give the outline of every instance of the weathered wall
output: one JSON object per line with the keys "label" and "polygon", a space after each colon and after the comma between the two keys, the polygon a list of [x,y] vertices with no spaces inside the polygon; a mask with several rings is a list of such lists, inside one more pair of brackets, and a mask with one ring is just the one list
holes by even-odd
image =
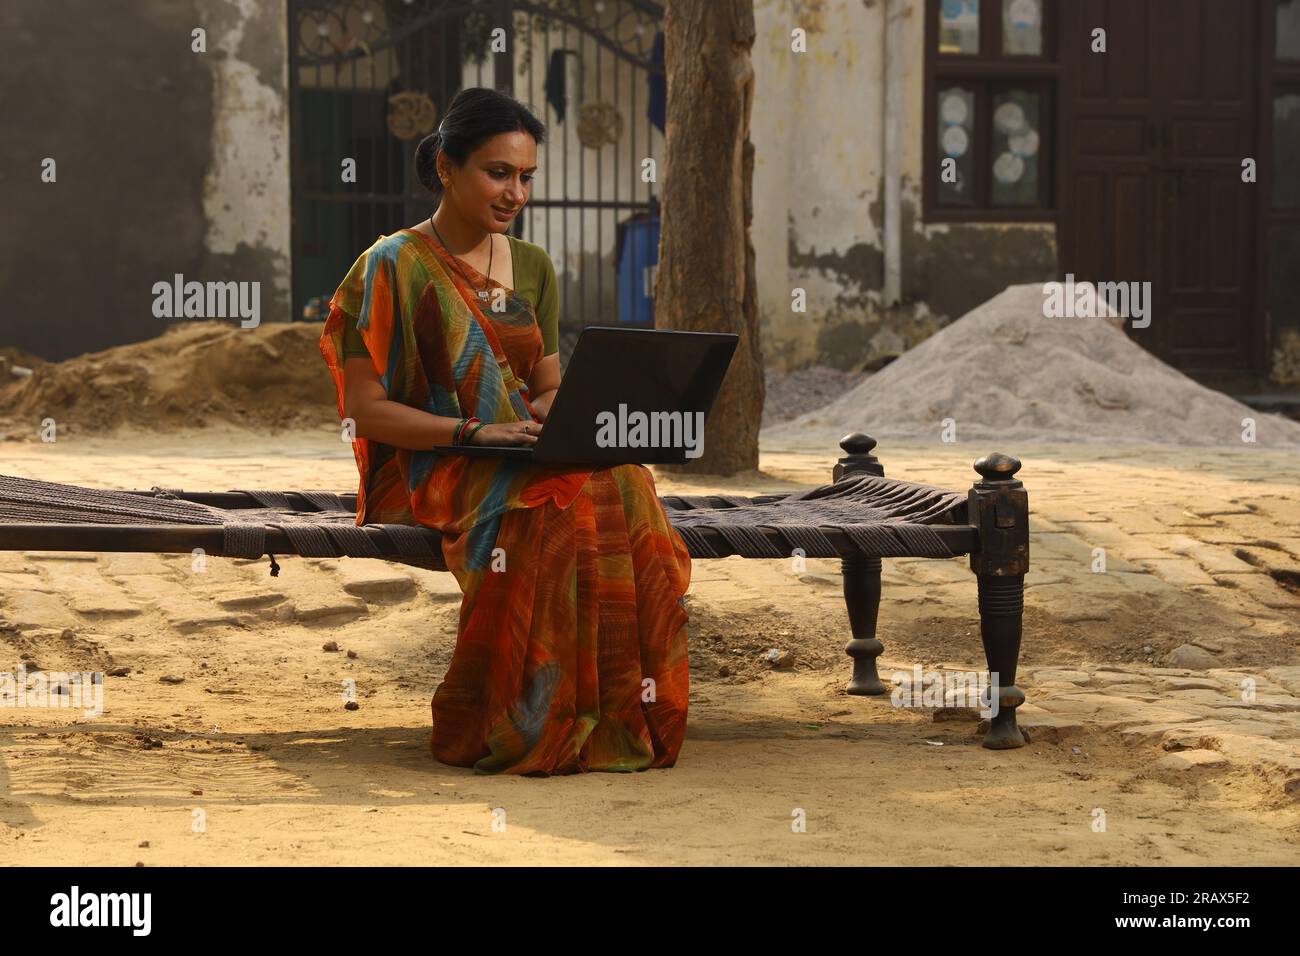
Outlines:
{"label": "weathered wall", "polygon": [[[262,321],[288,317],[288,200],[283,3],[248,0],[139,0],[129,3],[87,3],[74,0],[7,0],[0,8],[0,92],[7,129],[0,145],[0,183],[7,227],[0,233],[0,341],[54,360],[154,336],[162,330],[152,311],[152,284],[182,273],[188,280],[262,280]],[[191,29],[208,29],[208,53],[191,53]],[[41,183],[41,161],[47,156],[57,160],[57,182]]]}
{"label": "weathered wall", "polygon": [[[1054,228],[1042,225],[924,225],[920,197],[924,79],[922,0],[906,0],[888,8],[899,10],[903,54],[901,127],[902,161],[902,304],[883,309],[884,50],[886,0],[755,0],[759,38],[753,50],[757,77],[753,136],[756,146],[754,238],[758,260],[759,300],[765,355],[770,366],[783,370],[818,363],[844,368],[868,367],[904,350],[1012,283],[1050,279],[1057,272]],[[791,29],[807,30],[807,53],[791,51]],[[791,311],[793,289],[806,290],[807,313]]]}
{"label": "weathered wall", "polygon": [[209,31],[207,61],[212,77],[213,100],[209,164],[202,185],[203,208],[207,225],[201,269],[203,280],[260,281],[262,298],[262,321],[281,321],[290,319],[291,219],[289,168],[288,68],[286,0],[194,0],[199,22]]}

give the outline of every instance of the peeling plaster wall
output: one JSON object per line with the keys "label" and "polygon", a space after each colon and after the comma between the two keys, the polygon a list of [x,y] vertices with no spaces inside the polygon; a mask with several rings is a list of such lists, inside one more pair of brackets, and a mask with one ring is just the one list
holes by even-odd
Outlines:
{"label": "peeling plaster wall", "polygon": [[[766,362],[781,369],[816,361],[824,329],[865,314],[871,295],[878,293],[882,270],[881,231],[869,212],[877,198],[883,169],[880,103],[882,76],[878,50],[883,21],[881,5],[839,0],[755,0],[757,35],[753,52],[756,86],[751,135],[755,143],[754,221],[753,234],[757,260],[759,309]],[[807,32],[807,53],[793,53],[791,31],[799,26]],[[795,287],[806,290],[807,313],[796,313],[790,308]]]}
{"label": "peeling plaster wall", "polygon": [[[133,0],[129,3],[87,3],[82,0],[6,0],[0,7],[0,87],[6,124],[0,143],[0,197],[6,221],[0,233],[0,341],[53,361],[158,336],[170,321],[153,316],[153,285],[180,273],[190,280],[261,280],[261,321],[288,318],[289,221],[284,0]],[[191,31],[201,25],[208,30],[208,53],[191,52]],[[57,162],[57,182],[41,183],[41,162],[48,157]]]}
{"label": "peeling plaster wall", "polygon": [[203,182],[203,208],[207,224],[202,270],[204,280],[261,281],[262,321],[288,321],[291,307],[291,234],[290,209],[287,22],[286,0],[195,0],[198,22],[207,28],[209,65],[212,75],[213,103],[210,164]]}
{"label": "peeling plaster wall", "polygon": [[[819,363],[847,369],[872,366],[907,349],[1011,283],[1051,279],[1056,273],[1055,234],[1052,225],[925,225],[921,220],[922,131],[924,92],[923,0],[898,2],[904,53],[902,72],[902,305],[883,310],[883,40],[887,0],[754,0],[758,34],[753,53],[757,80],[752,133],[756,148],[754,241],[757,255],[759,308],[766,362],[775,369],[789,369]],[[791,51],[791,29],[807,30],[807,53]],[[791,311],[792,289],[806,290],[807,313]]]}

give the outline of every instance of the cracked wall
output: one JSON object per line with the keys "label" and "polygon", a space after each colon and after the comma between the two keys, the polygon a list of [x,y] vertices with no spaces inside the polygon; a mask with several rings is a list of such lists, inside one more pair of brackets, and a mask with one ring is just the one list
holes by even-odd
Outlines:
{"label": "cracked wall", "polygon": [[212,74],[213,108],[209,167],[203,180],[203,209],[207,224],[202,269],[204,280],[260,281],[263,321],[277,321],[291,318],[290,265],[291,257],[289,159],[288,70],[286,11],[283,0],[194,0],[198,18],[208,31],[208,63]]}
{"label": "cracked wall", "polygon": [[[902,304],[883,308],[883,39],[887,6],[882,0],[754,0],[759,34],[753,50],[757,79],[753,131],[756,148],[754,241],[758,265],[758,294],[765,360],[780,371],[819,363],[845,369],[876,368],[1011,284],[1052,279],[1057,268],[1054,226],[1047,224],[924,224],[921,220],[920,184],[924,82],[922,0],[901,3],[901,32],[907,56],[902,69]],[[807,53],[791,51],[791,31],[797,26],[807,31]],[[792,290],[805,290],[807,312],[792,311]]]}

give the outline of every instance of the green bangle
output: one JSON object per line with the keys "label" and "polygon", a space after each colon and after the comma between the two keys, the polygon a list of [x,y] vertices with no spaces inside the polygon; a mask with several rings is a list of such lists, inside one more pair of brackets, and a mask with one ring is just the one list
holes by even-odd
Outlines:
{"label": "green bangle", "polygon": [[485,427],[489,423],[483,422],[479,422],[468,434],[464,439],[464,444],[471,444],[474,437],[478,431]]}
{"label": "green bangle", "polygon": [[460,435],[468,422],[468,418],[461,418],[458,422],[453,432],[451,443],[454,447],[460,444]]}

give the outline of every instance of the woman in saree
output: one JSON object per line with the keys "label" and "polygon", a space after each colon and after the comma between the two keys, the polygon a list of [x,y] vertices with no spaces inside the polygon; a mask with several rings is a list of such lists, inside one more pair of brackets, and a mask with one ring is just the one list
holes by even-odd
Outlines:
{"label": "woman in saree", "polygon": [[496,90],[477,88],[458,93],[438,128],[416,150],[420,181],[440,199],[431,219],[381,238],[360,255],[333,297],[320,346],[337,388],[339,412],[350,432],[360,475],[357,523],[415,523],[441,531],[444,560],[463,591],[454,659],[432,700],[431,752],[437,760],[487,773],[567,773],[593,770],[626,771],[674,765],[684,738],[688,692],[685,595],[690,579],[690,556],[657,497],[652,475],[643,464],[588,469],[434,452],[435,446],[535,444],[561,380],[556,275],[547,252],[506,232],[529,198],[544,126],[522,103]]}

